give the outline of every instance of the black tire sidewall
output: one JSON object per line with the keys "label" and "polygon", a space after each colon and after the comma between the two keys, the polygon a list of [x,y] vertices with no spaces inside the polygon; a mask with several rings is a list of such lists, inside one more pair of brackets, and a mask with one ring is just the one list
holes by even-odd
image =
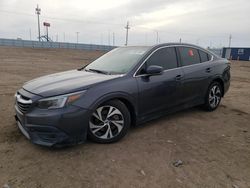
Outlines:
{"label": "black tire sidewall", "polygon": [[99,143],[111,143],[115,142],[119,140],[125,136],[130,126],[131,120],[130,111],[129,113],[128,109],[124,103],[123,103],[119,100],[111,100],[106,102],[105,102],[97,107],[96,109],[102,106],[103,106],[107,105],[112,106],[118,109],[122,113],[124,120],[124,124],[123,128],[120,133],[116,136],[110,139],[103,139],[96,136],[92,133],[90,129],[89,124],[88,125],[88,138],[93,141]]}

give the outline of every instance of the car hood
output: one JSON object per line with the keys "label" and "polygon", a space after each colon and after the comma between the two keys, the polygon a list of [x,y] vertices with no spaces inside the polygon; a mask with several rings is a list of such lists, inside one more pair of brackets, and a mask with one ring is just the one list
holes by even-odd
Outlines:
{"label": "car hood", "polygon": [[78,91],[86,89],[90,87],[91,87],[91,85],[95,84],[116,78],[122,76],[120,75],[108,75],[89,72],[76,70],[72,70],[70,71],[62,72],[40,77],[25,83],[23,87],[23,89],[24,89],[34,94],[36,94],[45,97],[54,96],[69,93]]}

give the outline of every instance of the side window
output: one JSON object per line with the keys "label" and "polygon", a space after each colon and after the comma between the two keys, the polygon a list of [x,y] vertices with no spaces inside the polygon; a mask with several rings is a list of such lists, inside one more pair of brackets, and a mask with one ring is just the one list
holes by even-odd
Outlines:
{"label": "side window", "polygon": [[209,62],[212,58],[212,55],[208,54],[208,56]]}
{"label": "side window", "polygon": [[193,48],[187,47],[179,47],[180,55],[182,62],[182,66],[186,66],[200,63],[200,59],[199,55],[198,50]]}
{"label": "side window", "polygon": [[205,62],[209,61],[209,59],[208,54],[203,51],[199,50],[200,58],[201,58],[201,62]]}
{"label": "side window", "polygon": [[168,47],[157,50],[146,62],[147,66],[154,65],[162,66],[164,70],[175,68],[177,67],[177,60],[175,48],[171,47]]}
{"label": "side window", "polygon": [[238,55],[244,55],[244,49],[238,49]]}

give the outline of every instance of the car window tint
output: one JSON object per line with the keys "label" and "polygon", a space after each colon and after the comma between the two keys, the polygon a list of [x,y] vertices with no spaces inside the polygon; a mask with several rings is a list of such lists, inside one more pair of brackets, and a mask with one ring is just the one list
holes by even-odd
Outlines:
{"label": "car window tint", "polygon": [[196,49],[191,48],[187,47],[179,47],[180,55],[182,62],[182,66],[186,66],[200,63],[200,58],[198,52],[198,50]]}
{"label": "car window tint", "polygon": [[209,60],[208,58],[208,54],[203,51],[199,50],[200,58],[201,58],[201,62],[205,62]]}
{"label": "car window tint", "polygon": [[170,47],[172,48],[166,47],[168,48],[163,48],[156,51],[146,62],[147,66],[153,65],[162,66],[164,70],[175,68],[177,67],[177,60],[175,48]]}

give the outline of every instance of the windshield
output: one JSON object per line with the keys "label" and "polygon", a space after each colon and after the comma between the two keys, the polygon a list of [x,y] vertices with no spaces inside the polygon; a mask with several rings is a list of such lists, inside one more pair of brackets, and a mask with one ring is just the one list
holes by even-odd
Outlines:
{"label": "windshield", "polygon": [[86,67],[85,66],[85,71],[90,71],[99,73],[114,74],[123,74],[128,72],[138,61],[145,53],[147,51],[148,47],[121,47],[113,50],[107,53],[96,60],[90,64]]}

